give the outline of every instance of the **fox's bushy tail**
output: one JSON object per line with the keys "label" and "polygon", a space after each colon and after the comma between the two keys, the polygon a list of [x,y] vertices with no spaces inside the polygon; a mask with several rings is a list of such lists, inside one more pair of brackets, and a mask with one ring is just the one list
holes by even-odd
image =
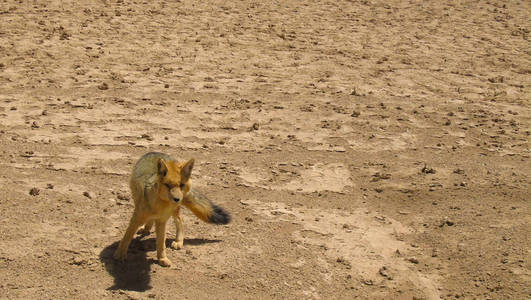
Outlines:
{"label": "fox's bushy tail", "polygon": [[218,206],[211,201],[203,195],[198,191],[192,188],[183,199],[183,205],[187,207],[191,211],[199,218],[204,221],[208,223],[219,224],[227,224],[231,221],[231,217],[229,213],[224,209]]}

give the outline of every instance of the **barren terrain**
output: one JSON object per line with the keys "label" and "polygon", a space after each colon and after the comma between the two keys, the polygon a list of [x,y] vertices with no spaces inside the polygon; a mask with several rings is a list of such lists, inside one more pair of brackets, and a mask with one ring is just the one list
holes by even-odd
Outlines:
{"label": "barren terrain", "polygon": [[[0,299],[366,299],[525,299],[531,297],[530,185],[531,75],[530,41],[531,1],[209,1],[39,1],[0,1],[0,249]],[[184,250],[168,250],[172,268],[157,265],[154,234],[133,240],[126,263],[115,262],[111,257],[133,211],[127,180],[135,160],[148,151],[161,151],[183,159],[197,158],[193,176],[195,187],[232,214],[233,223],[221,226],[204,224],[186,210]],[[169,244],[174,238],[174,227],[169,225]]]}

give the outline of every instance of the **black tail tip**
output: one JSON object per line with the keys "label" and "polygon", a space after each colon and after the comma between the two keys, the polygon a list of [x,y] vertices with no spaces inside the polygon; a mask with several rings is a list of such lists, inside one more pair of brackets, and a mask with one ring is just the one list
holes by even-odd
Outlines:
{"label": "black tail tip", "polygon": [[213,205],[213,212],[211,216],[209,218],[209,222],[215,224],[226,224],[230,223],[231,219],[230,215],[227,211],[220,207],[216,205]]}

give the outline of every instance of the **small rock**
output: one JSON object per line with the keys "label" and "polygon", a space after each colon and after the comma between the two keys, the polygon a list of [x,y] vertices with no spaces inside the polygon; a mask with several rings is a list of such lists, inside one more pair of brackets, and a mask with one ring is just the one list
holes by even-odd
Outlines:
{"label": "small rock", "polygon": [[258,130],[259,128],[259,124],[257,123],[253,123],[252,128],[251,126],[251,130]]}
{"label": "small rock", "polygon": [[245,217],[245,220],[248,222],[253,222],[253,219],[250,217]]}
{"label": "small rock", "polygon": [[108,90],[109,88],[108,84],[104,82],[97,86],[99,88],[97,89],[104,90]]}
{"label": "small rock", "polygon": [[169,88],[169,84],[165,84],[164,86],[165,88]]}
{"label": "small rock", "polygon": [[455,223],[452,221],[447,218],[449,217],[444,217],[439,226],[440,227],[442,227],[446,225],[449,226],[453,226]]}
{"label": "small rock", "polygon": [[40,191],[40,189],[35,187],[34,187],[30,189],[29,193],[31,196],[35,196],[39,195]]}
{"label": "small rock", "polygon": [[372,286],[374,284],[372,280],[368,279],[370,280],[363,280],[362,283],[366,285]]}
{"label": "small rock", "polygon": [[35,129],[36,128],[40,128],[40,125],[35,121],[33,121],[31,125],[32,126],[30,127]]}
{"label": "small rock", "polygon": [[388,279],[388,280],[392,280],[393,279],[391,275],[388,272],[387,268],[384,265],[383,267],[379,269],[379,274],[384,277]]}
{"label": "small rock", "polygon": [[85,191],[84,193],[83,191],[83,196],[88,197],[86,198],[92,199],[92,197],[89,192]]}
{"label": "small rock", "polygon": [[354,110],[351,115],[351,117],[359,117],[360,116],[360,112],[355,110]]}
{"label": "small rock", "polygon": [[53,189],[54,187],[54,185],[50,183],[47,184],[47,189]]}
{"label": "small rock", "polygon": [[458,168],[459,169],[455,169],[453,172],[457,174],[460,174],[461,175],[465,173],[466,172],[462,169]]}
{"label": "small rock", "polygon": [[429,174],[435,174],[436,172],[436,170],[430,167],[427,167],[425,164],[424,166],[421,170],[422,173]]}
{"label": "small rock", "polygon": [[417,258],[413,257],[409,258],[408,261],[412,263],[417,264],[419,263],[419,260]]}

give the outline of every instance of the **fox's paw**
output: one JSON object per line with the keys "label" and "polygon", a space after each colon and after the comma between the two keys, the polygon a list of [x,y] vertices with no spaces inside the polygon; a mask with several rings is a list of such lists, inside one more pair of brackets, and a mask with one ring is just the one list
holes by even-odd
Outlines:
{"label": "fox's paw", "polygon": [[173,241],[171,244],[171,248],[178,250],[183,248],[183,241],[177,242],[179,241]]}
{"label": "fox's paw", "polygon": [[127,256],[127,252],[125,251],[121,251],[121,249],[117,249],[114,254],[113,256],[114,258],[115,259],[122,262],[126,260]]}
{"label": "fox's paw", "polygon": [[169,267],[171,266],[171,262],[168,258],[164,257],[166,258],[159,258],[158,261],[159,265],[163,266],[164,267]]}

